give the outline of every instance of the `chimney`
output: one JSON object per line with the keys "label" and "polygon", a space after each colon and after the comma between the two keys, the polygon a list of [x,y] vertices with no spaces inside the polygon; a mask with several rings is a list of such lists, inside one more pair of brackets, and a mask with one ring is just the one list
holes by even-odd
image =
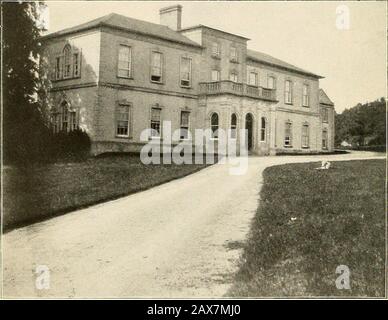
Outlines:
{"label": "chimney", "polygon": [[173,30],[177,31],[181,29],[182,8],[182,6],[180,5],[175,5],[171,6],[160,9],[160,24],[168,27]]}

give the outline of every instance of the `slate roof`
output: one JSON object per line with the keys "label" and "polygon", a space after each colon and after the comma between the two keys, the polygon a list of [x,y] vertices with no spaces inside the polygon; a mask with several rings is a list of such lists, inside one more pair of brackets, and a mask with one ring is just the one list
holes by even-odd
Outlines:
{"label": "slate roof", "polygon": [[321,90],[320,88],[319,93],[319,103],[322,104],[333,106],[334,106],[334,104],[327,95],[322,88]]}
{"label": "slate roof", "polygon": [[48,34],[42,37],[42,39],[46,39],[78,32],[103,26],[130,31],[136,33],[147,35],[178,43],[198,47],[202,46],[179,33],[165,26],[136,19],[114,13],[112,13],[107,15],[90,21],[79,25]]}
{"label": "slate roof", "polygon": [[249,59],[269,65],[282,68],[288,70],[295,71],[302,74],[311,76],[319,78],[323,78],[323,77],[295,66],[286,62],[276,58],[264,53],[248,49],[247,52],[247,58]]}

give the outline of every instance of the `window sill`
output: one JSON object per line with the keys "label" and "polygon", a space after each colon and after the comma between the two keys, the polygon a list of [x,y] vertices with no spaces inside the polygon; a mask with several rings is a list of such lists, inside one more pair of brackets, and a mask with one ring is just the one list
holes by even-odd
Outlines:
{"label": "window sill", "polygon": [[238,60],[230,59],[231,64],[232,63],[239,64],[239,61]]}
{"label": "window sill", "polygon": [[181,88],[188,89],[192,89],[192,86],[188,86],[180,85]]}
{"label": "window sill", "polygon": [[310,106],[308,105],[302,105],[302,107],[306,108],[310,108]]}
{"label": "window sill", "polygon": [[300,148],[305,149],[310,149],[310,147],[308,146],[303,146]]}
{"label": "window sill", "polygon": [[164,82],[162,81],[158,81],[150,80],[150,82],[155,84],[164,85]]}
{"label": "window sill", "polygon": [[214,59],[221,60],[221,59],[220,55],[217,55],[213,54],[210,56]]}
{"label": "window sill", "polygon": [[129,136],[121,135],[115,135],[115,138],[124,139],[130,139],[132,138],[128,135]]}
{"label": "window sill", "polygon": [[283,102],[287,105],[293,105],[293,103],[291,102]]}
{"label": "window sill", "polygon": [[124,79],[133,80],[135,79],[131,76],[127,77],[125,76],[121,76],[117,75],[117,78]]}
{"label": "window sill", "polygon": [[284,145],[284,148],[293,148],[293,146],[291,145]]}
{"label": "window sill", "polygon": [[82,76],[78,76],[74,77],[70,77],[57,79],[50,80],[53,82],[58,82],[70,80],[80,79],[81,77]]}

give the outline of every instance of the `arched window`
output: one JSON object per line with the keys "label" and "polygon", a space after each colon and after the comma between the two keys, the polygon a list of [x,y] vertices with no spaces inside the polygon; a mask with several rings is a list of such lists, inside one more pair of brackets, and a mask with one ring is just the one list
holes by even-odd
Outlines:
{"label": "arched window", "polygon": [[59,132],[60,131],[64,131],[68,132],[77,129],[78,126],[76,118],[76,111],[71,109],[67,101],[63,101],[60,106],[58,112],[53,113],[52,119],[53,123],[53,129],[55,133]]}
{"label": "arched window", "polygon": [[266,121],[265,117],[262,117],[261,120],[261,129],[260,133],[261,131],[260,140],[262,141],[266,141]]}
{"label": "arched window", "polygon": [[237,117],[235,113],[233,113],[231,117],[231,131],[230,138],[232,139],[236,139],[237,133]]}
{"label": "arched window", "polygon": [[69,78],[71,75],[71,49],[70,45],[66,45],[63,50],[64,63],[63,74],[64,78]]}
{"label": "arched window", "polygon": [[211,124],[212,138],[214,139],[218,139],[218,135],[219,121],[219,117],[217,113],[213,113],[211,117]]}

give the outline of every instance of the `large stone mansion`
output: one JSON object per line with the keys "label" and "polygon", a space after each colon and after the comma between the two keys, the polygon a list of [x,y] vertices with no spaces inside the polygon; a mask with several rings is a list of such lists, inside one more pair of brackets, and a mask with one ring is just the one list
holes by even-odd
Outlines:
{"label": "large stone mansion", "polygon": [[181,29],[182,6],[177,5],[160,9],[160,25],[134,19],[117,14],[110,14],[83,24],[47,35],[42,38],[51,70],[52,87],[51,92],[53,126],[55,131],[70,130],[79,127],[87,131],[92,141],[92,153],[139,151],[145,142],[140,140],[140,133],[147,128],[153,129],[150,139],[160,139],[163,120],[171,120],[172,130],[181,129],[181,141],[188,138],[187,130],[193,134],[196,128],[211,129],[213,139],[217,140],[217,129],[248,129],[248,147],[252,153],[264,155],[288,152],[302,152],[311,153],[334,150],[334,105],[319,85],[320,76],[265,54],[247,49],[247,38],[202,25]]}

